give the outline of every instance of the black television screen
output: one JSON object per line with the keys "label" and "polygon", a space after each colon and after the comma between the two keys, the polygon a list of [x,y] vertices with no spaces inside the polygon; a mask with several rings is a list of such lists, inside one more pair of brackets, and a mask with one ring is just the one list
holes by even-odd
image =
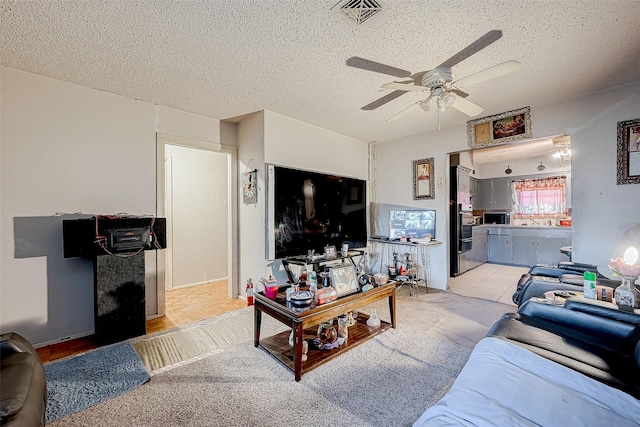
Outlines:
{"label": "black television screen", "polygon": [[339,251],[342,244],[347,243],[350,248],[366,247],[367,241],[366,200],[366,181],[357,179],[278,167],[274,167],[273,194],[274,199],[273,236],[275,243],[275,258],[306,255],[309,250],[314,250],[316,254],[323,254],[325,246],[332,245]]}
{"label": "black television screen", "polygon": [[435,240],[435,222],[436,214],[435,210],[390,210],[390,239],[396,239],[406,237],[419,239],[424,238],[428,235]]}

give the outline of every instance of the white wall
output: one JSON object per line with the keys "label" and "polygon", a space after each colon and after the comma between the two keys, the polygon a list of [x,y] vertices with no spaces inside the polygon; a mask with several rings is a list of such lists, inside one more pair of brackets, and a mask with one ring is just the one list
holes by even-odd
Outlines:
{"label": "white wall", "polygon": [[265,276],[265,251],[266,207],[264,149],[264,112],[258,112],[248,117],[237,125],[238,157],[239,164],[238,171],[238,182],[241,182],[240,175],[251,170],[257,170],[258,186],[257,203],[245,205],[242,198],[241,188],[238,188],[238,207],[240,227],[239,234],[239,292],[244,295],[246,282],[250,277],[256,283],[259,278]]}
{"label": "white wall", "polygon": [[[2,66],[0,73],[2,91],[0,95],[1,183],[0,232],[2,236],[0,251],[0,328],[2,332],[16,330],[36,344],[49,343],[63,338],[87,335],[93,331],[93,282],[91,261],[62,258],[61,216],[53,216],[57,212],[99,214],[128,213],[137,215],[156,213],[156,131],[204,141],[218,142],[220,121],[138,101],[8,68]],[[149,250],[146,255],[147,269],[147,315],[156,313],[155,253]]]}
{"label": "white wall", "polygon": [[[258,204],[244,205],[241,201],[239,208],[241,225],[240,236],[240,282],[244,293],[244,284],[249,277],[255,280],[272,274],[283,283],[285,279],[280,260],[267,261],[267,229],[269,217],[268,213],[266,179],[266,164],[272,164],[294,168],[363,179],[368,179],[368,155],[366,143],[293,119],[268,111],[263,111],[249,116],[239,123],[237,127],[238,154],[240,165],[239,174],[256,167],[258,178]],[[227,130],[225,134],[232,135],[233,131]]]}
{"label": "white wall", "polygon": [[[375,144],[374,148],[375,152],[375,182],[372,190],[376,192],[376,206],[372,209],[373,235],[388,235],[389,210],[395,208],[436,209],[436,239],[445,243],[429,248],[431,269],[429,286],[445,290],[448,275],[446,242],[447,238],[448,204],[448,162],[447,153],[466,149],[465,127],[444,129],[427,134],[417,135],[390,142]],[[435,191],[435,199],[413,200],[412,161],[434,157]]]}
{"label": "white wall", "polygon": [[[526,159],[506,161],[495,162],[475,165],[476,170],[476,174],[471,176],[479,179],[483,179],[505,177],[509,176],[505,172],[508,166],[513,171],[510,176],[514,177],[521,176],[548,174],[563,174],[571,171],[571,158],[566,159],[564,167],[559,160],[549,156],[535,157]],[[542,171],[538,171],[537,168],[540,164],[541,161],[546,168]]]}
{"label": "white wall", "polygon": [[227,229],[228,217],[227,212],[228,158],[226,154],[168,144],[165,147],[165,157],[170,165],[171,222],[172,230],[171,242],[172,262],[172,288],[227,278],[227,265],[228,257],[227,250],[228,236]]}
{"label": "white wall", "polygon": [[266,163],[293,168],[366,180],[368,179],[368,153],[367,144],[359,140],[352,138],[278,114],[265,110],[264,146]]}
{"label": "white wall", "polygon": [[[640,81],[636,83],[543,106],[532,106],[531,113],[533,139],[561,134],[571,134],[572,149],[573,257],[574,261],[596,264],[606,260],[613,255],[616,239],[626,226],[640,222],[640,185],[616,185],[616,122],[638,117],[640,110]],[[440,178],[444,176],[448,167],[445,154],[468,149],[465,125],[383,143],[376,146],[376,175],[378,203],[410,207],[433,208],[437,210],[437,234],[439,239],[446,241],[446,231],[443,227],[447,216],[447,187],[440,184]],[[435,200],[413,202],[411,194],[411,161],[434,156],[437,183]],[[434,252],[439,262],[431,261],[434,268],[432,276],[433,286],[445,289],[447,280],[446,248],[440,247]],[[376,221],[383,225],[385,219],[381,217]]]}

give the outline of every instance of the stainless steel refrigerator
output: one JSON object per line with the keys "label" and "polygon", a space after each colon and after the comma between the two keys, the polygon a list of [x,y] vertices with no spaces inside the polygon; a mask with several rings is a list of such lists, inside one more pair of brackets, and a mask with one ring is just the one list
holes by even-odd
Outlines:
{"label": "stainless steel refrigerator", "polygon": [[456,276],[465,272],[473,267],[471,259],[473,214],[470,199],[470,170],[461,166],[452,166],[450,169],[450,235],[449,239],[450,257],[450,276]]}

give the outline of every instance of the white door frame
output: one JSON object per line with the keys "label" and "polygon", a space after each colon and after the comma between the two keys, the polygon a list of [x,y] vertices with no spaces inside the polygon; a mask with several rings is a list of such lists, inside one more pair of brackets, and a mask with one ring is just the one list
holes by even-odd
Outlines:
{"label": "white door frame", "polygon": [[[227,196],[228,204],[227,208],[228,220],[228,264],[227,268],[228,286],[228,297],[233,298],[239,297],[238,272],[237,244],[238,240],[237,201],[237,148],[216,143],[194,140],[160,133],[156,133],[156,172],[157,176],[156,185],[156,217],[166,217],[165,192],[165,145],[169,144],[227,154],[228,162],[228,181]],[[157,263],[157,294],[158,316],[165,316],[165,280],[167,269],[166,251],[156,251]]]}

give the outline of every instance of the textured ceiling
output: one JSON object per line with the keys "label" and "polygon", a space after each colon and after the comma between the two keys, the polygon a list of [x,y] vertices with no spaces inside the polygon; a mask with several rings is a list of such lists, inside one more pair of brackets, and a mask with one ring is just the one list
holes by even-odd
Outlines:
{"label": "textured ceiling", "polygon": [[[492,29],[502,30],[503,38],[453,67],[456,77],[463,77],[512,58],[523,63],[519,71],[465,88],[471,101],[485,107],[484,116],[526,106],[534,106],[640,80],[640,1],[477,1],[467,0],[419,1],[379,0],[382,10],[360,26],[335,11],[336,0],[130,1],[1,1],[0,42],[1,61],[3,65],[156,104],[163,105],[219,119],[225,119],[265,109],[366,141],[385,141],[437,129],[437,112],[417,111],[389,124],[385,120],[426,95],[409,93],[371,112],[359,108],[385,94],[379,87],[394,77],[347,67],[344,60],[354,55],[415,72],[428,70],[443,62]],[[469,118],[451,107],[439,118],[442,127],[465,123]]]}

